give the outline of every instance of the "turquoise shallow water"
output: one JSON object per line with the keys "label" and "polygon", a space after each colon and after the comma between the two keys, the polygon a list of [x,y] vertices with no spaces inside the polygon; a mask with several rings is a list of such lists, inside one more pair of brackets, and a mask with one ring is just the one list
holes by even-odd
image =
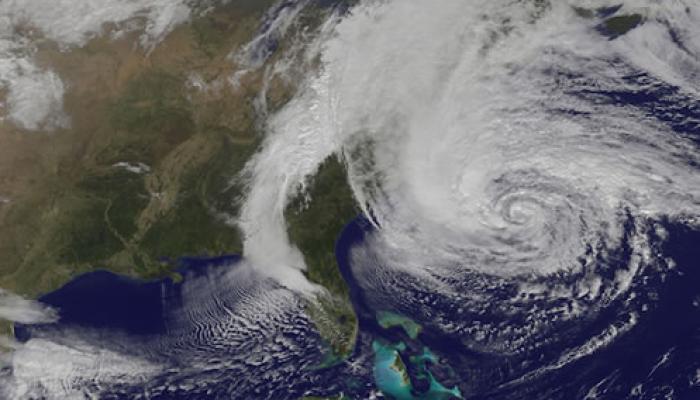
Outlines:
{"label": "turquoise shallow water", "polygon": [[[459,388],[449,389],[439,382],[428,369],[429,365],[438,363],[440,358],[428,348],[424,346],[421,354],[407,356],[413,370],[416,371],[414,379],[428,380],[429,384],[427,390],[419,393],[415,388],[405,362],[406,357],[401,354],[409,353],[409,347],[404,342],[392,343],[386,343],[376,339],[371,345],[374,352],[374,361],[373,374],[377,387],[385,394],[397,400],[446,400],[456,398],[462,398]],[[389,312],[378,312],[377,319],[382,328],[402,327],[412,341],[416,340],[420,331],[420,326],[409,318],[401,315]]]}
{"label": "turquoise shallow water", "polygon": [[373,372],[376,383],[380,390],[398,400],[410,400],[414,399],[412,393],[412,385],[407,373],[405,366],[399,352],[403,351],[407,348],[403,342],[396,344],[383,344],[378,341],[374,341],[372,345],[375,355],[375,360]]}
{"label": "turquoise shallow water", "polygon": [[[698,387],[687,387],[688,375],[694,379],[698,361],[698,308],[696,302],[700,285],[700,272],[695,267],[699,254],[700,233],[665,224],[676,240],[664,246],[664,254],[674,254],[683,277],[671,277],[664,292],[658,292],[661,283],[654,283],[658,296],[657,309],[640,320],[643,335],[628,334],[620,345],[609,347],[601,357],[591,356],[570,367],[557,370],[552,382],[533,380],[496,389],[504,381],[502,363],[482,356],[477,361],[464,354],[464,346],[445,335],[436,335],[420,314],[407,312],[402,307],[404,302],[393,304],[383,301],[380,307],[371,307],[364,301],[376,292],[360,292],[347,261],[347,249],[364,231],[366,224],[355,222],[348,226],[340,243],[339,262],[354,294],[353,299],[360,318],[360,331],[356,352],[349,361],[326,368],[302,369],[299,365],[316,366],[321,360],[318,351],[321,342],[297,320],[285,320],[274,328],[297,346],[304,346],[295,354],[284,348],[258,366],[252,366],[250,346],[257,338],[248,336],[241,347],[230,341],[222,348],[220,338],[198,335],[168,346],[166,354],[170,357],[155,359],[165,365],[192,365],[203,360],[225,360],[230,363],[210,370],[195,370],[196,375],[187,375],[174,368],[144,385],[105,388],[102,398],[136,398],[146,392],[152,400],[190,399],[194,398],[298,400],[306,395],[334,398],[364,399],[380,389],[386,399],[447,400],[466,397],[488,400],[530,400],[549,388],[556,387],[562,394],[545,397],[554,400],[576,399],[577,390],[613,374],[615,369],[626,368],[620,378],[623,382],[617,392],[600,398],[607,400],[629,399],[621,391],[630,382],[673,382],[680,393],[678,399],[699,399],[689,393]],[[235,267],[236,257],[190,261],[182,282],[139,282],[101,272],[84,276],[46,299],[51,305],[61,308],[63,319],[57,324],[16,327],[16,336],[35,334],[45,337],[65,337],[63,328],[76,332],[78,325],[108,333],[117,329],[128,334],[125,343],[145,353],[144,337],[156,336],[163,325],[161,306],[171,315],[183,315],[181,287],[198,282],[198,293],[220,293],[215,298],[221,306],[208,321],[217,321],[236,308],[230,285],[241,283],[220,279],[220,271]],[[655,367],[671,345],[676,346],[667,364]],[[383,326],[378,316],[391,316],[390,321],[402,323]],[[281,379],[256,379],[273,370]],[[215,323],[206,332],[224,331],[223,326]],[[196,377],[199,387],[187,386],[192,376]],[[272,349],[266,342],[255,348]],[[112,328],[121,321],[129,324]],[[644,347],[645,352],[629,351]],[[587,372],[582,366],[596,369]],[[168,294],[163,302],[163,290]],[[581,334],[589,338],[588,330]]]}
{"label": "turquoise shallow water", "polygon": [[386,329],[397,326],[402,328],[411,339],[415,340],[422,329],[421,326],[409,318],[389,311],[377,311],[377,320],[380,326]]}

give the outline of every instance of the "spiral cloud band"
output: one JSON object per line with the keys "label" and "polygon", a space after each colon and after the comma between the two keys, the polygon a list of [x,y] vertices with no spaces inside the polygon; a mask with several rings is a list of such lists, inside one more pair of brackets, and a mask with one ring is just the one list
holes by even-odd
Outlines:
{"label": "spiral cloud band", "polygon": [[[366,285],[391,298],[404,296],[402,273],[415,277],[415,284],[442,297],[457,310],[495,308],[504,314],[523,313],[526,323],[498,344],[500,350],[515,349],[551,321],[579,317],[601,309],[625,293],[644,267],[673,268],[673,261],[660,258],[650,241],[667,234],[655,221],[666,219],[696,226],[700,202],[697,145],[688,132],[699,123],[696,115],[672,106],[678,102],[698,108],[700,9],[688,1],[615,3],[603,1],[576,2],[522,1],[443,1],[439,3],[406,0],[366,2],[354,8],[323,35],[317,47],[322,66],[286,107],[272,118],[266,150],[296,146],[294,155],[257,164],[259,177],[271,168],[279,171],[275,180],[253,179],[253,191],[278,187],[265,195],[277,203],[263,208],[260,195],[250,207],[279,210],[275,224],[256,228],[255,232],[277,232],[283,238],[282,207],[290,189],[331,152],[344,153],[356,199],[378,228],[361,256],[374,260],[356,263]],[[444,326],[474,340],[501,335],[496,328],[459,323],[445,316]],[[602,345],[635,321],[635,314],[626,314],[621,325],[599,335]],[[509,300],[488,307],[494,286],[510,287]],[[644,96],[651,96],[669,107],[661,116]],[[609,260],[625,258],[623,267]],[[581,349],[595,349],[595,340]],[[611,12],[622,18],[610,22]]]}
{"label": "spiral cloud band", "polygon": [[[373,228],[351,250],[345,273],[361,323],[384,309],[413,318],[422,327],[420,341],[429,336],[450,342],[440,354],[454,369],[460,388],[498,390],[546,374],[609,346],[644,320],[660,289],[678,265],[664,250],[674,224],[696,230],[700,227],[700,152],[700,6],[696,0],[631,0],[624,3],[602,0],[369,0],[338,8],[320,27],[278,54],[266,77],[297,76],[294,97],[270,115],[261,104],[265,133],[260,151],[251,158],[241,177],[248,185],[237,221],[244,235],[243,258],[217,275],[187,276],[183,286],[162,299],[173,310],[165,316],[168,330],[145,338],[86,329],[75,331],[49,326],[18,347],[11,361],[15,374],[0,378],[10,396],[62,398],[109,389],[130,394],[135,386],[145,394],[202,393],[219,398],[298,398],[312,387],[334,395],[347,389],[339,375],[372,379],[372,333],[360,324],[355,359],[335,369],[316,369],[323,342],[307,313],[308,295],[324,290],[306,279],[303,254],[290,243],[283,211],[328,157],[338,153],[345,163],[355,199]],[[284,37],[300,8],[315,2],[279,2],[280,17],[243,52],[252,69],[265,54],[266,38]],[[15,302],[4,313],[24,323],[54,318],[50,311]],[[676,349],[660,346],[664,361]],[[593,399],[599,378],[586,387]]]}

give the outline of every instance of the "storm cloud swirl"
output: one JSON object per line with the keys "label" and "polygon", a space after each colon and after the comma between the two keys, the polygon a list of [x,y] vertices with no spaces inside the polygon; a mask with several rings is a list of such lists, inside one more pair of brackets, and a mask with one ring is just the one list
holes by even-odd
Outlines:
{"label": "storm cloud swirl", "polygon": [[308,81],[297,97],[271,120],[271,145],[295,141],[318,160],[308,139],[315,138],[320,155],[335,150],[345,155],[355,196],[376,228],[367,244],[356,250],[354,268],[360,284],[374,296],[375,304],[393,304],[402,309],[421,309],[426,321],[457,337],[470,348],[502,354],[528,353],[555,340],[547,337],[570,321],[590,321],[613,304],[622,303],[614,322],[560,356],[550,367],[564,364],[603,347],[635,324],[648,299],[631,288],[643,278],[661,279],[674,268],[674,260],[664,256],[659,246],[668,236],[663,221],[697,228],[700,200],[697,142],[700,63],[700,9],[695,2],[521,1],[432,1],[364,1],[331,27],[317,48],[321,63],[318,74]]}

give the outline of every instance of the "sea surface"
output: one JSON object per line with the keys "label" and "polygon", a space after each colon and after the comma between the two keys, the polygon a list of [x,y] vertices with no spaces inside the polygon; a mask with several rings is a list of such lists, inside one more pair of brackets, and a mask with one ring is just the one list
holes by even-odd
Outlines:
{"label": "sea surface", "polygon": [[[559,398],[564,399],[583,398],[603,382],[606,394],[595,398],[621,399],[646,385],[646,392],[661,396],[672,392],[677,399],[694,399],[698,392],[698,381],[693,381],[700,366],[700,299],[700,232],[670,223],[666,226],[672,239],[663,245],[665,253],[677,260],[677,273],[662,282],[649,282],[658,300],[654,308],[642,316],[634,328],[608,346],[560,367],[550,369],[552,355],[568,351],[568,347],[549,348],[537,360],[503,354],[488,354],[468,349],[459,337],[431,327],[429,315],[409,314],[410,307],[399,299],[393,304],[383,302],[380,310],[372,293],[363,290],[353,273],[352,249],[357,248],[374,229],[365,218],[359,217],[346,226],[337,243],[337,257],[342,273],[350,288],[353,304],[359,318],[360,330],[356,348],[349,360],[324,369],[307,368],[298,382],[284,381],[286,388],[281,398],[294,399],[306,394],[325,395],[343,393],[353,398],[367,398],[380,390],[397,399],[438,399],[445,398],[502,399]],[[16,336],[21,341],[78,327],[101,332],[117,332],[135,342],[141,337],[168,335],[166,306],[180,309],[179,299],[188,280],[205,279],[224,269],[235,268],[241,257],[231,255],[213,258],[182,258],[179,262],[184,281],[175,283],[171,280],[140,281],[101,271],[81,275],[58,290],[41,297],[41,301],[60,310],[61,320],[56,324],[28,327],[16,325]],[[120,387],[113,392],[107,387],[103,393],[104,398],[126,398],[137,396],[156,398],[200,398],[206,393],[213,398],[224,398],[224,392],[233,398],[254,399],[256,394],[223,390],[227,382],[223,379],[205,388],[183,388],[167,391],[155,385],[149,390]],[[600,328],[615,321],[609,320],[604,315],[586,331],[566,340],[572,347],[599,333]],[[397,355],[405,369],[405,375],[393,368]],[[322,358],[319,352],[315,361],[320,367]],[[250,359],[262,354],[247,354]]]}

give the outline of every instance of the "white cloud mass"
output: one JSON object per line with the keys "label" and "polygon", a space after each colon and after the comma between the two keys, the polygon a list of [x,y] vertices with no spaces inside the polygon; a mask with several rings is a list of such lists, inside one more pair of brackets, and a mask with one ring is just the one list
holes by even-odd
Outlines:
{"label": "white cloud mass", "polygon": [[55,310],[36,301],[25,299],[17,295],[0,288],[0,319],[25,324],[48,323],[54,322],[58,320],[58,316]]}
{"label": "white cloud mass", "polygon": [[190,8],[182,0],[6,0],[0,3],[0,88],[7,90],[7,99],[4,105],[0,104],[0,113],[6,114],[7,120],[26,130],[52,130],[69,126],[69,121],[61,106],[66,86],[55,73],[37,66],[34,59],[35,41],[19,34],[18,28],[33,30],[35,35],[54,42],[64,49],[82,46],[90,39],[103,33],[106,24],[112,24],[118,27],[116,32],[126,29],[134,29],[140,25],[124,24],[139,17],[145,20],[140,44],[147,49],[156,44],[177,25],[187,20],[190,15]]}

